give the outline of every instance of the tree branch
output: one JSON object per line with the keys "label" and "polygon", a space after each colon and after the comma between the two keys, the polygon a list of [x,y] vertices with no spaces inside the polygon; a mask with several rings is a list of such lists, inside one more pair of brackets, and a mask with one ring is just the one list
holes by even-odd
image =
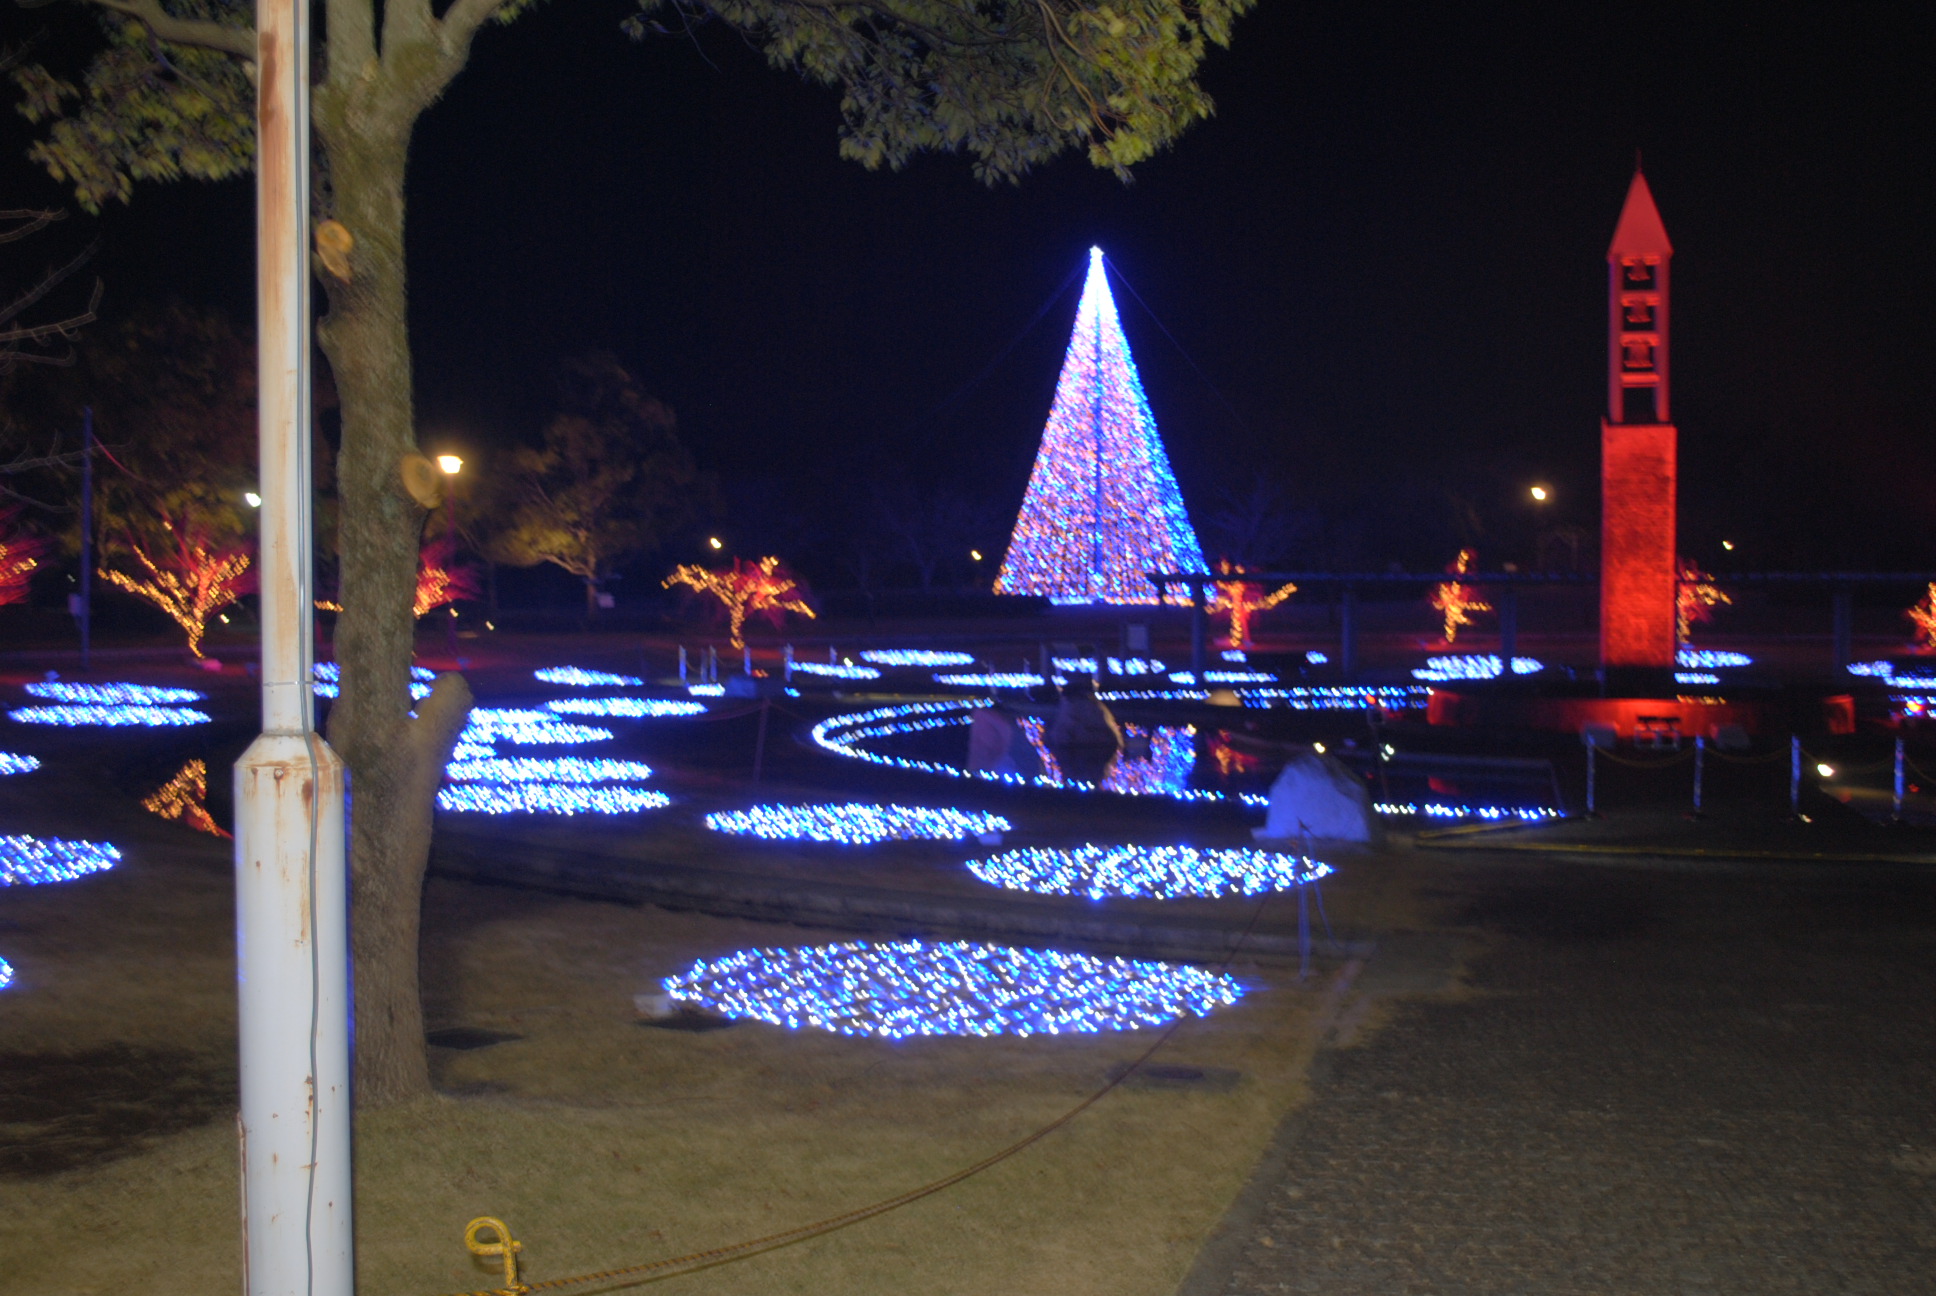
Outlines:
{"label": "tree branch", "polygon": [[158,0],[90,0],[95,4],[139,21],[159,40],[168,43],[192,46],[225,52],[252,63],[256,55],[256,37],[252,29],[210,21],[177,18],[164,10]]}
{"label": "tree branch", "polygon": [[446,11],[440,23],[444,43],[449,46],[455,42],[468,45],[482,25],[508,4],[511,0],[456,0]]}

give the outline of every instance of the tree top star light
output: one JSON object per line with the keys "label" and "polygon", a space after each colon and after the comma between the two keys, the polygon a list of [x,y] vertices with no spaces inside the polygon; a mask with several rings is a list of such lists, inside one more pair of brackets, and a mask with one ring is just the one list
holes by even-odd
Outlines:
{"label": "tree top star light", "polygon": [[1101,249],[1092,247],[1087,277],[1049,416],[1006,557],[993,587],[997,594],[1044,596],[1057,603],[1147,604],[1158,601],[1148,573],[1203,570],[1204,561],[1135,366],[1107,282]]}

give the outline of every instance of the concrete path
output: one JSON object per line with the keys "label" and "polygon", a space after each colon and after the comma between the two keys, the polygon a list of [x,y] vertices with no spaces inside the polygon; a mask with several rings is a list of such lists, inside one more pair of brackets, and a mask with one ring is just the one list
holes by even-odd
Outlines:
{"label": "concrete path", "polygon": [[1437,894],[1449,922],[1471,931],[1469,991],[1400,1005],[1390,1025],[1321,1060],[1313,1101],[1296,1115],[1184,1285],[1185,1296],[1332,1296],[1481,1293],[1926,1293],[1936,1289],[1936,880],[1921,871],[1791,869],[1704,875],[1520,859],[1449,862]]}

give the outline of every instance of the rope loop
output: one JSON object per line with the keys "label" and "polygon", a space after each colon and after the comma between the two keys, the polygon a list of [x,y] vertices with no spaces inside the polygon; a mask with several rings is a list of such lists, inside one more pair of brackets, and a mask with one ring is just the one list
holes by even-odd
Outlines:
{"label": "rope loop", "polygon": [[[471,1255],[482,1257],[501,1257],[504,1271],[504,1287],[496,1290],[520,1296],[531,1289],[518,1278],[518,1255],[523,1246],[513,1238],[507,1225],[500,1219],[486,1216],[472,1219],[465,1228],[464,1242]],[[498,1240],[493,1243],[480,1240],[479,1233],[486,1229],[494,1231]]]}

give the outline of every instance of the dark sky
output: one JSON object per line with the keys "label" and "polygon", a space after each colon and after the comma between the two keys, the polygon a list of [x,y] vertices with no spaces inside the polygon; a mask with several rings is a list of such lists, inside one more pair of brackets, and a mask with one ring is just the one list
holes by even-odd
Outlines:
{"label": "dark sky", "polygon": [[[481,39],[473,65],[419,130],[411,192],[412,317],[424,438],[485,445],[535,433],[550,405],[555,362],[591,347],[613,350],[678,411],[686,440],[721,480],[738,539],[778,537],[827,553],[868,481],[889,477],[968,491],[1013,516],[1040,431],[1075,303],[1073,287],[980,383],[966,389],[1100,243],[1120,276],[1117,301],[1193,515],[1205,526],[1221,492],[1272,479],[1316,527],[1306,555],[1438,565],[1472,525],[1497,554],[1523,542],[1528,483],[1551,481],[1557,510],[1592,526],[1604,377],[1605,250],[1639,148],[1673,242],[1675,412],[1681,428],[1683,548],[1718,565],[1726,535],[1746,568],[1934,566],[1936,215],[1936,42],[1927,10],[1853,6],[1325,4],[1266,0],[1204,71],[1220,112],[1124,185],[1070,157],[1013,188],[983,189],[960,158],[927,158],[902,174],[870,174],[836,158],[834,96],[772,71],[722,29],[637,46],[618,34],[621,0],[558,0]],[[112,304],[168,291],[249,310],[248,190],[246,185],[150,188],[103,222]]]}

